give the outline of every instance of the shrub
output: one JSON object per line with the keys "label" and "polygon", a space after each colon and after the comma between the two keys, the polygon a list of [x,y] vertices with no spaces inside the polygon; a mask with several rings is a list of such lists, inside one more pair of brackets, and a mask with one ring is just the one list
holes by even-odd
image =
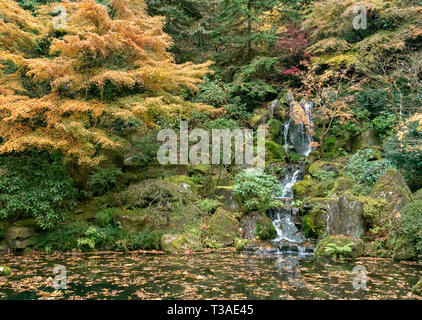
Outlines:
{"label": "shrub", "polygon": [[134,164],[138,165],[147,166],[156,163],[157,157],[157,153],[161,145],[161,144],[157,139],[157,131],[153,130],[151,133],[140,138],[139,142],[134,145],[137,150],[137,154],[133,156],[131,160],[132,160]]}
{"label": "shrub", "polygon": [[111,166],[97,169],[90,177],[88,181],[88,187],[90,191],[91,191],[93,195],[100,196],[111,190],[117,186],[118,179],[122,173],[121,169],[113,165]]}
{"label": "shrub", "polygon": [[406,240],[413,248],[420,258],[422,255],[422,200],[417,200],[411,203],[410,203],[403,208],[401,214],[397,227],[397,236],[401,238]]}
{"label": "shrub", "polygon": [[162,232],[160,231],[150,231],[149,229],[145,229],[137,234],[133,239],[132,242],[132,249],[153,250],[159,250],[160,248],[160,242],[162,234]]}
{"label": "shrub", "polygon": [[215,210],[222,204],[218,201],[213,199],[202,199],[197,202],[197,204],[200,210],[208,214],[211,214],[215,212]]}
{"label": "shrub", "polygon": [[343,246],[339,246],[334,243],[330,243],[326,245],[325,249],[325,253],[332,257],[334,259],[344,260],[344,257],[350,256],[352,252],[352,248],[350,244],[347,244]]}
{"label": "shrub", "polygon": [[101,227],[115,226],[114,225],[114,216],[116,211],[115,208],[105,208],[97,213],[96,216],[96,224]]}
{"label": "shrub", "polygon": [[77,194],[77,190],[73,187],[73,182],[61,160],[60,154],[56,153],[49,154],[45,152],[32,151],[17,155],[2,156],[0,159],[0,219],[14,219],[24,217],[31,217],[35,218],[38,225],[43,229],[52,228],[58,223],[64,220]]}
{"label": "shrub", "polygon": [[265,212],[268,208],[279,205],[279,203],[272,200],[273,197],[282,196],[283,192],[281,183],[274,177],[266,173],[262,170],[254,168],[250,168],[243,171],[237,175],[234,190],[234,194],[240,196],[241,199],[247,211],[259,210],[257,211]]}
{"label": "shrub", "polygon": [[368,186],[372,186],[377,180],[380,176],[384,174],[387,169],[393,167],[392,163],[387,160],[370,161],[374,155],[374,151],[369,149],[360,150],[352,156],[346,168],[345,174],[354,179],[359,183],[364,184]]}

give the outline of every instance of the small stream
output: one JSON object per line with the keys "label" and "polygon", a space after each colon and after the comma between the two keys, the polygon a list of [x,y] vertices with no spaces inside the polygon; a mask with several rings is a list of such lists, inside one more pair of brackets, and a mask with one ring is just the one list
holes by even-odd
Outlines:
{"label": "small stream", "polygon": [[[77,253],[27,253],[19,255],[13,254],[0,255],[0,265],[8,265],[14,271],[10,277],[0,277],[0,299],[189,299],[251,299],[255,300],[270,299],[422,299],[412,293],[412,288],[422,274],[422,266],[408,262],[398,263],[388,259],[364,258],[339,263],[303,258],[292,255],[262,255],[239,253],[229,250],[220,250],[216,252],[196,254],[185,256],[173,256],[165,254],[138,252],[114,253],[110,252],[89,254]],[[54,276],[52,268],[56,265],[66,266],[67,276],[67,289],[55,291],[52,285]],[[353,268],[357,265],[363,265],[367,271],[367,288],[355,290],[353,286],[354,275]]]}

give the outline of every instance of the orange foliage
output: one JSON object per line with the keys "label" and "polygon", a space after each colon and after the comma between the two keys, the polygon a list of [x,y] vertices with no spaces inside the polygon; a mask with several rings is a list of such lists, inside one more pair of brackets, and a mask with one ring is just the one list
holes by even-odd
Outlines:
{"label": "orange foliage", "polygon": [[[184,101],[181,95],[183,89],[197,90],[197,85],[208,71],[209,62],[198,65],[192,63],[176,64],[173,57],[167,50],[172,44],[171,38],[163,30],[163,17],[151,17],[146,14],[144,0],[111,0],[112,10],[91,0],[84,0],[73,2],[65,1],[59,4],[66,8],[66,23],[62,30],[55,30],[51,13],[57,3],[40,7],[35,16],[22,9],[13,0],[0,0],[0,15],[4,17],[0,22],[0,124],[0,154],[23,151],[32,148],[52,148],[60,150],[69,159],[81,165],[94,166],[105,158],[99,150],[115,149],[122,145],[121,138],[115,135],[110,125],[103,125],[118,120],[140,119],[148,126],[154,126],[158,114],[170,117],[187,117],[191,111],[199,108],[212,113],[212,107]],[[47,42],[52,40],[48,53],[41,54],[37,48],[37,43]],[[134,97],[130,102],[123,102],[116,98],[130,95]],[[106,89],[114,95],[113,101],[104,97]]]}

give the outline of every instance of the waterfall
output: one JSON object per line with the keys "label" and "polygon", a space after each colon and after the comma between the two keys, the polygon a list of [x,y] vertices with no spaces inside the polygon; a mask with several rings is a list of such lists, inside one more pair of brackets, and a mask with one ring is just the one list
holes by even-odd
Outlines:
{"label": "waterfall", "polygon": [[[294,199],[293,190],[293,186],[299,181],[303,179],[304,162],[300,164],[292,164],[285,169],[285,173],[281,183],[283,188],[282,196],[274,199],[281,200],[288,205],[288,208],[282,208],[273,210],[270,214],[274,226],[277,232],[277,237],[272,241],[280,243],[279,247],[279,252],[288,253],[296,252],[300,255],[305,254],[309,254],[313,249],[297,246],[292,246],[292,244],[300,244],[305,242],[306,238],[297,228],[294,221],[294,215],[299,210],[291,206]],[[312,112],[313,104],[309,102],[299,104],[306,116],[306,126],[303,122],[297,123],[289,117],[284,124],[284,147],[287,154],[292,150],[306,157],[313,151],[311,144],[312,140],[309,128],[313,126]]]}

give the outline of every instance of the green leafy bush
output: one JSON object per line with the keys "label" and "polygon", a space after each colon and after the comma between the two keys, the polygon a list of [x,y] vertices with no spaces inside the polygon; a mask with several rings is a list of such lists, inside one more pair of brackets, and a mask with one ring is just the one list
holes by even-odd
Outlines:
{"label": "green leafy bush", "polygon": [[113,165],[111,166],[97,169],[90,177],[88,181],[88,187],[90,191],[91,191],[93,195],[100,196],[111,190],[117,186],[119,177],[122,173],[121,169]]}
{"label": "green leafy bush", "polygon": [[116,212],[115,208],[105,208],[97,213],[96,216],[96,224],[101,227],[115,226],[114,225],[114,216]]}
{"label": "green leafy bush", "polygon": [[215,210],[222,204],[218,201],[213,199],[202,199],[197,202],[197,204],[200,210],[208,214],[211,214],[215,212]]}
{"label": "green leafy bush", "polygon": [[161,145],[161,144],[157,139],[157,131],[153,130],[152,132],[140,138],[138,142],[134,145],[138,152],[130,159],[134,164],[139,165],[145,166],[153,164],[157,162],[157,153]]}
{"label": "green leafy bush", "polygon": [[281,183],[274,177],[266,173],[262,170],[254,168],[250,168],[243,171],[237,175],[234,189],[234,193],[240,197],[247,211],[252,211],[256,210],[264,212],[269,208],[278,205],[279,203],[272,200],[273,197],[282,196],[283,191]]}
{"label": "green leafy bush", "polygon": [[159,250],[160,248],[160,242],[162,234],[162,232],[160,231],[154,230],[156,231],[150,231],[149,229],[145,229],[137,234],[137,235],[133,237],[132,241],[131,248],[135,250]]}
{"label": "green leafy bush", "polygon": [[37,223],[40,227],[45,229],[54,227],[58,223],[64,220],[77,194],[77,190],[73,187],[73,182],[61,160],[61,156],[57,153],[49,154],[45,152],[32,151],[17,155],[2,156],[0,159],[0,219],[12,219],[28,217],[32,217],[36,219]]}
{"label": "green leafy bush", "polygon": [[417,254],[422,258],[422,200],[417,200],[410,203],[403,208],[401,214],[400,218],[397,224],[397,235],[401,238],[406,240],[414,249]]}
{"label": "green leafy bush", "polygon": [[354,154],[347,165],[345,174],[355,179],[359,183],[364,184],[368,186],[372,186],[377,180],[380,176],[384,174],[387,169],[393,167],[392,163],[387,160],[370,161],[374,155],[374,151],[369,149],[360,150]]}

